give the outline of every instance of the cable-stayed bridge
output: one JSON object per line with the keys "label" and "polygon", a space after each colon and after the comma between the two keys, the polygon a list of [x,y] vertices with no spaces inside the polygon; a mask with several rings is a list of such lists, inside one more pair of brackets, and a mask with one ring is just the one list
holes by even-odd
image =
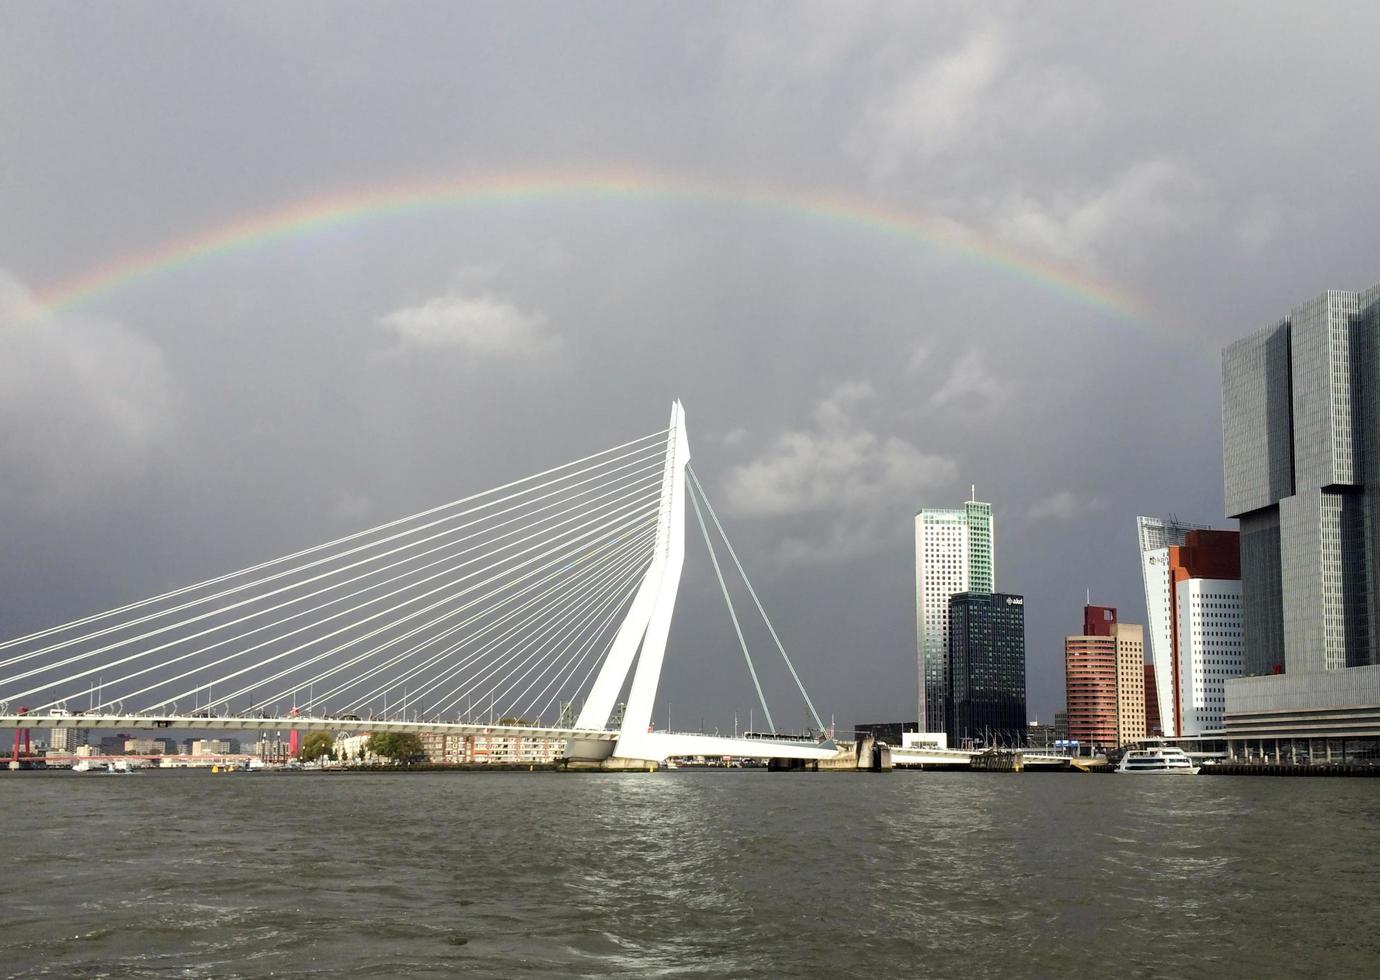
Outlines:
{"label": "cable-stayed bridge", "polygon": [[[393,731],[537,735],[565,740],[573,762],[614,766],[695,754],[821,760],[838,754],[693,469],[682,406],[676,401],[667,428],[494,489],[244,569],[0,643],[0,728],[187,729]],[[739,576],[820,735],[815,739],[773,736],[735,738],[653,731],[652,713],[686,553],[686,510],[695,517],[769,731],[777,731],[724,574]]]}

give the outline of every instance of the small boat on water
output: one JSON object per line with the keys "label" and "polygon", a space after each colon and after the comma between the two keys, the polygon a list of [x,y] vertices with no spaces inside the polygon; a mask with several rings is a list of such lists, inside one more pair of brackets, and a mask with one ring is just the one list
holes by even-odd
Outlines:
{"label": "small boat on water", "polygon": [[1119,773],[1192,775],[1200,772],[1200,767],[1196,766],[1184,751],[1176,747],[1157,747],[1143,750],[1129,750],[1123,756],[1115,772]]}

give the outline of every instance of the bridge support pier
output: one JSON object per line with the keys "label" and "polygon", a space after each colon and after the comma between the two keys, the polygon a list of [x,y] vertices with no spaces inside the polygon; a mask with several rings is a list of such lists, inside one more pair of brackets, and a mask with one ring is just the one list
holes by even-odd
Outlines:
{"label": "bridge support pier", "polygon": [[[290,730],[288,753],[290,759],[297,759],[300,754],[300,731],[295,727]],[[295,706],[289,711],[289,717],[294,718],[299,716],[299,709]]]}
{"label": "bridge support pier", "polygon": [[[21,758],[32,755],[29,729],[25,727],[16,727],[15,731],[13,749],[12,769],[19,769]],[[28,707],[20,706],[17,711],[18,715],[23,716],[28,714]]]}
{"label": "bridge support pier", "polygon": [[838,743],[834,757],[819,759],[809,759],[774,757],[768,760],[768,770],[772,772],[866,771],[877,772],[891,772],[893,767],[889,746],[867,737],[855,743]]}
{"label": "bridge support pier", "polygon": [[567,741],[564,766],[569,771],[654,771],[660,767],[658,761],[617,757],[613,756],[617,743],[613,741],[586,739],[571,739]]}

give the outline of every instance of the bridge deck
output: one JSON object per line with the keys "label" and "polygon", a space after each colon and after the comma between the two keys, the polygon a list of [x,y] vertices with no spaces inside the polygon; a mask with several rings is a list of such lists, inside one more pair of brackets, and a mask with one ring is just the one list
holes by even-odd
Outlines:
{"label": "bridge deck", "polygon": [[349,719],[301,715],[297,716],[265,717],[125,714],[36,715],[0,715],[0,730],[21,728],[36,729],[68,728],[150,730],[218,730],[261,731],[295,730],[299,731],[402,732],[529,737],[615,741],[619,736],[618,731],[491,724],[431,722],[373,718]]}

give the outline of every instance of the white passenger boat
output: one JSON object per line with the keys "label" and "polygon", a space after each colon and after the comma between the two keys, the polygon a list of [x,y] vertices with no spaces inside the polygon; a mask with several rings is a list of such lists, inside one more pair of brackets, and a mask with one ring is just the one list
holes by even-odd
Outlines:
{"label": "white passenger boat", "polygon": [[1200,767],[1196,766],[1183,750],[1175,747],[1157,747],[1141,750],[1130,750],[1125,753],[1115,771],[1121,773],[1193,775],[1199,772]]}

